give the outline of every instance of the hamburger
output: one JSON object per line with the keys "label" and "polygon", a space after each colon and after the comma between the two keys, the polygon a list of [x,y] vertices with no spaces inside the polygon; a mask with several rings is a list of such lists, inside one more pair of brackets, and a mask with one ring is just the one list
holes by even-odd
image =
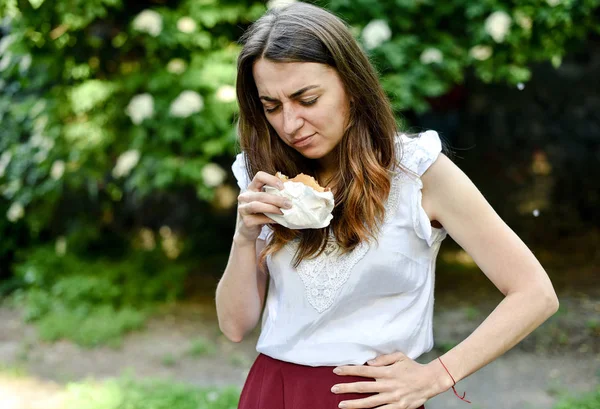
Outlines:
{"label": "hamburger", "polygon": [[333,217],[332,213],[335,203],[333,192],[328,188],[323,187],[312,177],[302,173],[290,178],[280,172],[278,172],[274,175],[284,183],[284,189],[281,190],[267,185],[263,187],[264,191],[271,194],[289,199],[292,203],[292,207],[288,209],[282,208],[281,210],[282,214],[263,213],[267,216],[282,226],[292,229],[316,229],[323,228],[329,225]]}
{"label": "hamburger", "polygon": [[321,187],[314,177],[301,173],[290,179],[290,178],[280,172],[277,172],[276,175],[282,182],[298,182],[303,184],[319,192],[326,192],[331,190],[328,188]]}

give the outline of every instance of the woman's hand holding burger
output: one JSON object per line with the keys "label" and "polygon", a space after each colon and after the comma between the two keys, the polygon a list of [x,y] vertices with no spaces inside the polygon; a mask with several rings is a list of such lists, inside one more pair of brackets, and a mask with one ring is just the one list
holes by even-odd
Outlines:
{"label": "woman's hand holding burger", "polygon": [[261,229],[264,224],[275,223],[272,219],[264,215],[264,213],[283,214],[281,208],[288,209],[292,207],[291,203],[288,199],[268,193],[262,191],[264,186],[270,186],[280,190],[284,189],[282,180],[275,176],[259,170],[248,186],[247,190],[238,196],[238,223],[236,227],[235,239],[239,242],[254,243],[260,234]]}

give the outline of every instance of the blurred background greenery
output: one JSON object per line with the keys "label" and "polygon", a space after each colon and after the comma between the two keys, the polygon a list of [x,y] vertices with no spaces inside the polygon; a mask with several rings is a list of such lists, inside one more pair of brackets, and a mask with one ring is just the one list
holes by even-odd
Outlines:
{"label": "blurred background greenery", "polygon": [[[121,344],[123,333],[142,328],[157,306],[195,297],[211,302],[217,279],[223,271],[233,232],[237,187],[229,168],[238,149],[236,136],[235,65],[241,33],[269,7],[280,7],[290,1],[178,0],[131,1],[125,0],[0,0],[0,294],[38,329],[42,341],[68,339],[84,347]],[[600,72],[600,0],[447,0],[335,0],[316,2],[346,20],[377,69],[404,130],[437,129],[454,153],[454,160],[474,181],[497,211],[537,254],[560,290],[596,292],[600,251],[600,91],[597,79]],[[481,274],[475,275],[472,260],[448,239],[440,255],[437,291],[451,301],[461,299],[467,282],[475,298],[487,299],[494,290]],[[599,332],[597,320],[587,326],[596,338]],[[189,407],[205,407],[193,400]]]}

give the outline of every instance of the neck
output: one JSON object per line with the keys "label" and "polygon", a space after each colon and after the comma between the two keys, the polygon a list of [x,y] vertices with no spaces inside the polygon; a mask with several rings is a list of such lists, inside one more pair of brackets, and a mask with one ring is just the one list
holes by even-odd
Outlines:
{"label": "neck", "polygon": [[325,156],[321,158],[317,161],[317,167],[316,169],[319,180],[319,182],[323,182],[325,183],[338,171],[339,163],[337,153],[335,149]]}
{"label": "neck", "polygon": [[316,174],[315,176],[318,181],[319,184],[323,187],[332,187],[330,186],[329,186],[336,172],[335,169],[331,168],[326,168],[320,167],[316,169]]}

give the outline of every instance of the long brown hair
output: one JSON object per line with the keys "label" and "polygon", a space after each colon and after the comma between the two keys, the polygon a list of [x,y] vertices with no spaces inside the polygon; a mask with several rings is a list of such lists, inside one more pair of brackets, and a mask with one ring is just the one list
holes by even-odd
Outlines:
{"label": "long brown hair", "polygon": [[316,256],[324,250],[331,232],[344,253],[350,251],[361,242],[375,239],[385,215],[385,205],[391,186],[390,173],[397,165],[394,141],[397,125],[388,99],[378,80],[377,74],[344,22],[334,15],[316,6],[304,3],[295,3],[284,8],[270,10],[253,24],[241,39],[243,47],[238,58],[236,91],[240,109],[238,127],[241,149],[245,152],[247,173],[252,177],[260,170],[273,174],[279,171],[292,177],[299,173],[315,175],[316,162],[303,156],[283,142],[266,119],[253,76],[253,64],[262,58],[275,62],[310,62],[324,64],[334,68],[341,79],[349,100],[354,101],[350,105],[348,126],[336,150],[339,171],[331,181],[335,196],[333,219],[329,227],[321,229],[291,230],[277,224],[271,224],[274,234],[259,258],[262,265],[267,255],[277,252],[289,241],[298,238],[300,243],[293,262],[296,268],[302,259]]}

